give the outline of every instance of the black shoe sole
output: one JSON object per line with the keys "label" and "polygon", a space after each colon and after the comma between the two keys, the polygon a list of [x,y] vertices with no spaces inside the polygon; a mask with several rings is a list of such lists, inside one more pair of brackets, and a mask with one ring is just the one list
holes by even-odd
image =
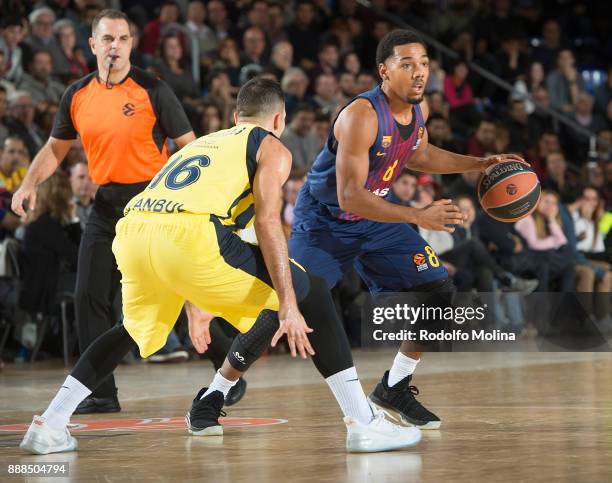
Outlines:
{"label": "black shoe sole", "polygon": [[402,421],[418,427],[421,429],[437,429],[441,426],[441,421],[427,421],[415,419],[408,416],[401,412],[393,406],[377,397],[373,392],[369,397],[370,401],[380,408],[394,413],[399,416]]}

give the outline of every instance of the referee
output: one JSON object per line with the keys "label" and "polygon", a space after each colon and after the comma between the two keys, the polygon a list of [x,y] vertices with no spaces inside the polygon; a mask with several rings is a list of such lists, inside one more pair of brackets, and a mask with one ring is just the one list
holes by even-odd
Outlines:
{"label": "referee", "polygon": [[[84,351],[95,339],[116,323],[113,310],[113,302],[120,284],[120,276],[111,248],[116,225],[127,202],[144,188],[169,158],[165,141],[171,137],[180,148],[195,139],[191,126],[181,105],[168,85],[129,63],[132,41],[127,15],[117,10],[107,9],[100,12],[93,21],[89,44],[97,60],[97,70],[72,84],[63,95],[50,138],[35,158],[20,188],[13,196],[12,207],[18,215],[25,215],[23,204],[27,200],[29,210],[34,210],[37,186],[52,175],[67,153],[74,139],[80,136],[87,157],[91,179],[99,186],[91,214],[86,225],[79,252],[76,291],[76,315],[80,352]],[[120,408],[114,378],[111,374],[77,409],[77,413],[118,412]],[[187,305],[189,317],[197,317],[199,313],[194,306]]]}

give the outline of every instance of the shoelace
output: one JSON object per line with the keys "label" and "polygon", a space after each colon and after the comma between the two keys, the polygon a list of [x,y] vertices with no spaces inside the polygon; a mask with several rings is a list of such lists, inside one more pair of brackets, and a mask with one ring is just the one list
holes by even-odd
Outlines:
{"label": "shoelace", "polygon": [[399,428],[397,424],[388,419],[386,411],[379,411],[375,414],[374,419],[375,425],[384,430],[396,433],[398,432]]}

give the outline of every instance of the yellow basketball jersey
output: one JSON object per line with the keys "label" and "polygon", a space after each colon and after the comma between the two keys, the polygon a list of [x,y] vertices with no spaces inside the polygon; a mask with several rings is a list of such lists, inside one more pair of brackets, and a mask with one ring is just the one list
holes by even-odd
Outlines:
{"label": "yellow basketball jersey", "polygon": [[262,128],[251,124],[241,124],[232,128],[216,132],[199,138],[185,146],[170,158],[166,164],[152,180],[144,191],[132,199],[125,208],[125,212],[136,211],[163,214],[186,213],[214,215],[225,225],[243,229],[251,223],[254,215],[254,199],[252,188],[257,162],[256,155],[261,142],[270,133]]}

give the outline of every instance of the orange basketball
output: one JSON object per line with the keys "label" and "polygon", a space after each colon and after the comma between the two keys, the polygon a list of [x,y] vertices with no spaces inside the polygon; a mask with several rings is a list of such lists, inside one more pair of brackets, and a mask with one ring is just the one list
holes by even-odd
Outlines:
{"label": "orange basketball", "polygon": [[542,190],[537,176],[531,167],[524,163],[516,161],[507,161],[498,164],[489,169],[487,173],[480,178],[477,190],[480,204],[487,214],[497,220],[504,222],[515,222],[531,214],[537,205]]}

